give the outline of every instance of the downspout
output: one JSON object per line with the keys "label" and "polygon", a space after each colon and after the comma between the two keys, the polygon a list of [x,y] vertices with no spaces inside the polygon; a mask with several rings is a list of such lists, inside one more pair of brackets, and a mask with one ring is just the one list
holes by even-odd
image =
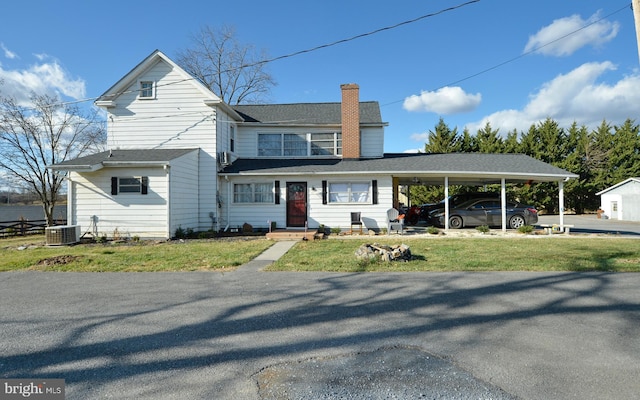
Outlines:
{"label": "downspout", "polygon": [[77,216],[73,214],[73,203],[74,183],[70,177],[71,172],[69,170],[67,177],[66,176],[67,184],[67,220],[66,225],[76,225]]}

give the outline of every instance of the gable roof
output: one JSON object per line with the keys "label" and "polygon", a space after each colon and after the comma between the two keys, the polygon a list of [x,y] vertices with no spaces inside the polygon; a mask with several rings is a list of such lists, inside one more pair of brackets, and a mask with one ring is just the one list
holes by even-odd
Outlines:
{"label": "gable roof", "polygon": [[159,62],[167,63],[177,73],[183,78],[180,82],[188,82],[202,94],[203,101],[210,106],[220,106],[223,110],[232,115],[235,119],[240,120],[241,118],[229,105],[223,102],[220,98],[197,79],[187,72],[158,49],[154,51],[126,74],[105,92],[95,101],[96,105],[102,107],[109,107],[120,95],[129,91],[131,86],[136,84],[139,77]]}
{"label": "gable roof", "polygon": [[522,154],[453,153],[448,154],[398,153],[386,153],[383,158],[354,160],[330,159],[239,159],[222,170],[220,174],[237,175],[355,175],[368,176],[376,174],[390,174],[400,179],[400,184],[413,184],[416,177],[422,184],[442,184],[445,176],[449,177],[450,184],[482,184],[499,183],[503,177],[511,182],[522,182],[533,181],[544,182],[561,181],[578,176],[567,171]]}
{"label": "gable roof", "polygon": [[[231,107],[244,118],[245,123],[252,123],[286,125],[307,125],[316,124],[341,125],[341,102],[331,102],[329,103],[305,103],[283,104],[265,104],[235,105]],[[381,126],[388,124],[382,122],[379,104],[375,101],[359,102],[360,116],[360,125],[366,125]]]}
{"label": "gable roof", "polygon": [[625,185],[630,182],[633,182],[640,183],[640,177],[633,177],[627,179],[612,186],[601,191],[596,193],[596,195],[601,195],[617,188],[621,186]]}
{"label": "gable roof", "polygon": [[134,150],[110,150],[86,156],[71,160],[64,161],[47,167],[53,170],[87,172],[97,171],[105,167],[158,166],[168,165],[172,160],[199,149],[138,149]]}

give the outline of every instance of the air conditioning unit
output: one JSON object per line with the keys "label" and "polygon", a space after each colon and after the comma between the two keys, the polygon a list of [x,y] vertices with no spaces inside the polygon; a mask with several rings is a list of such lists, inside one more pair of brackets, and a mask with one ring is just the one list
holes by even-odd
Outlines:
{"label": "air conditioning unit", "polygon": [[222,153],[218,153],[218,159],[220,164],[224,166],[229,165],[230,161],[229,154],[228,152],[220,152]]}
{"label": "air conditioning unit", "polygon": [[80,234],[80,225],[68,225],[66,226],[54,226],[45,228],[45,237],[47,245],[64,245],[73,244],[79,242]]}

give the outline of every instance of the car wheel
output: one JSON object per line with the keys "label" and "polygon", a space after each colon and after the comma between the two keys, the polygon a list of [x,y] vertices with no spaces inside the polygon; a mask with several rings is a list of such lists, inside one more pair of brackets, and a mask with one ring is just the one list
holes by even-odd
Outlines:
{"label": "car wheel", "polygon": [[458,229],[462,228],[463,224],[463,221],[461,217],[459,216],[451,216],[449,220],[449,227],[453,229]]}
{"label": "car wheel", "polygon": [[526,223],[524,219],[525,218],[520,215],[515,215],[511,217],[509,221],[509,225],[511,229],[517,229],[520,227],[525,225]]}

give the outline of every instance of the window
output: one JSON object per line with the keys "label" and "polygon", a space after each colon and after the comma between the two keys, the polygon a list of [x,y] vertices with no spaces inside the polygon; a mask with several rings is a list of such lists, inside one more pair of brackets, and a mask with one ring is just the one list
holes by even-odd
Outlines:
{"label": "window", "polygon": [[345,183],[329,183],[329,203],[370,203],[370,182],[347,182]]}
{"label": "window", "polygon": [[282,151],[281,134],[258,134],[258,156],[282,156]]}
{"label": "window", "polygon": [[258,134],[258,156],[263,157],[296,157],[319,156],[333,156],[342,154],[342,140],[341,133],[334,132],[335,133],[270,133]]}
{"label": "window", "polygon": [[273,203],[274,201],[273,183],[269,182],[270,183],[256,183],[234,184],[234,203]]}
{"label": "window", "polygon": [[139,98],[144,99],[153,99],[155,96],[155,90],[154,85],[152,81],[141,81],[140,84],[140,93]]}
{"label": "window", "polygon": [[116,195],[126,193],[137,193],[145,195],[148,194],[148,177],[111,177],[111,194]]}
{"label": "window", "polygon": [[307,145],[306,134],[283,134],[283,150],[284,156],[307,156]]}
{"label": "window", "polygon": [[311,144],[311,155],[342,155],[342,139],[340,133],[312,133],[310,138]]}

